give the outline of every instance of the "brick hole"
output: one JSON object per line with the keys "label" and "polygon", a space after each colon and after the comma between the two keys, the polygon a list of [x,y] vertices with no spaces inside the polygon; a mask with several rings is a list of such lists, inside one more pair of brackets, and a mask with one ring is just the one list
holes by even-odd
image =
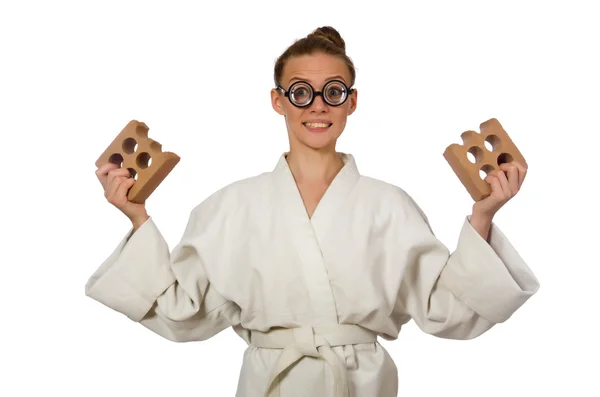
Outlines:
{"label": "brick hole", "polygon": [[512,156],[508,153],[502,153],[498,156],[497,160],[497,164],[499,165],[505,163],[509,163],[513,161],[514,160]]}
{"label": "brick hole", "polygon": [[473,146],[469,148],[467,152],[467,156],[470,162],[472,163],[476,163],[480,161],[483,157],[483,151],[480,147],[476,146]]}
{"label": "brick hole", "polygon": [[122,148],[125,153],[130,154],[134,153],[137,149],[138,145],[135,139],[133,138],[128,138],[123,141]]}
{"label": "brick hole", "polygon": [[490,135],[486,137],[484,145],[486,149],[492,152],[493,151],[500,145],[500,140],[498,136],[494,135]]}
{"label": "brick hole", "polygon": [[137,174],[136,170],[132,168],[128,168],[129,171],[131,175],[134,179],[135,180],[137,180]]}
{"label": "brick hole", "polygon": [[115,153],[110,156],[108,161],[113,164],[115,164],[119,166],[119,168],[121,168],[123,164],[123,156],[119,153]]}
{"label": "brick hole", "polygon": [[137,156],[136,161],[137,165],[141,168],[144,169],[151,165],[152,161],[150,154],[146,152],[142,152]]}
{"label": "brick hole", "polygon": [[479,174],[482,180],[483,180],[487,177],[488,173],[494,170],[494,169],[495,168],[488,164],[486,164],[480,168]]}

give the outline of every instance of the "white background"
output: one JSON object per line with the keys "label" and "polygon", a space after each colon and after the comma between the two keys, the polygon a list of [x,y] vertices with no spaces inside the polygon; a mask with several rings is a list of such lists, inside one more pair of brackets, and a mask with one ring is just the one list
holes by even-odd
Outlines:
{"label": "white background", "polygon": [[0,315],[1,349],[0,396],[234,396],[245,343],[229,329],[204,343],[170,343],[83,295],[85,282],[130,228],[128,220],[105,200],[94,172],[94,161],[130,119],[147,122],[151,136],[163,144],[163,150],[176,152],[183,159],[149,199],[147,206],[171,248],[178,242],[191,208],[217,189],[233,181],[272,169],[288,143],[283,119],[271,109],[269,96],[275,59],[288,45],[322,25],[338,28],[357,67],[358,110],[350,117],[337,149],[354,154],[361,173],[404,187],[425,210],[439,238],[453,250],[464,218],[473,203],[441,154],[447,145],[460,141],[460,133],[494,117],[499,120],[527,159],[530,171],[521,192],[498,213],[496,221],[540,279],[542,289],[508,321],[473,341],[446,341],[423,334],[410,322],[395,343],[384,342],[400,369],[401,396],[486,396],[597,395],[598,314],[598,162],[600,98],[600,26],[593,2],[392,2],[364,1],[241,2],[129,2],[3,1],[0,6],[0,130],[2,141]]}

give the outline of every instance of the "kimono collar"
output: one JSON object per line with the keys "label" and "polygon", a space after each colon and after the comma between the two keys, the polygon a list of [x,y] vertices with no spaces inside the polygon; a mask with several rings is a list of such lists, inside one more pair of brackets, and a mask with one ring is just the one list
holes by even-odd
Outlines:
{"label": "kimono collar", "polygon": [[346,153],[338,153],[345,164],[334,178],[318,204],[311,218],[307,216],[303,201],[293,175],[286,160],[287,152],[283,152],[272,174],[274,185],[280,199],[281,208],[287,215],[288,222],[299,230],[304,230],[310,234],[314,233],[320,243],[322,243],[334,219],[344,208],[348,203],[348,199],[357,185],[361,177],[359,173],[353,155]]}
{"label": "kimono collar", "polygon": [[[348,153],[338,152],[338,154],[342,160],[344,164],[343,168],[339,172],[334,179],[334,183],[336,179],[344,179],[349,178],[355,181],[360,175],[353,155]],[[291,173],[289,166],[286,159],[289,152],[283,152],[280,157],[273,171],[275,173]]]}

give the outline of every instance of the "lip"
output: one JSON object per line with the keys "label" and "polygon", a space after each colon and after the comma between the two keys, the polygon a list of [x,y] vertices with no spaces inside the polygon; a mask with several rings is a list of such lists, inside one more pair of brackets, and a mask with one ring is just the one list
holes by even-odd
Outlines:
{"label": "lip", "polygon": [[329,120],[323,119],[310,119],[312,120],[307,120],[303,122],[303,124],[308,123],[326,123],[331,124],[333,123]]}
{"label": "lip", "polygon": [[[331,121],[327,120],[311,120],[302,123],[304,127],[305,128],[309,131],[313,133],[323,133],[329,130],[331,127],[333,123]],[[324,123],[329,124],[329,126],[325,128],[311,128],[306,125],[306,123]]]}
{"label": "lip", "polygon": [[331,124],[331,120],[321,119],[310,119],[312,120],[307,120],[302,122],[302,124],[307,123],[324,123]]}

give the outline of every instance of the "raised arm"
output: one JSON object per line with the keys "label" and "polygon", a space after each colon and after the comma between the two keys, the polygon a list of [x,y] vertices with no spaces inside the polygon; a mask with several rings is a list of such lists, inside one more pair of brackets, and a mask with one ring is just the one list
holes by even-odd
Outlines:
{"label": "raised arm", "polygon": [[86,295],[139,323],[156,333],[170,340],[180,342],[207,339],[228,327],[235,324],[239,308],[232,302],[226,300],[211,285],[204,271],[201,242],[209,221],[200,216],[197,208],[192,212],[182,239],[171,254],[166,242],[152,218],[148,218],[137,230],[131,229],[113,252],[90,277],[85,288]]}
{"label": "raised arm", "polygon": [[396,313],[400,316],[409,316],[424,332],[440,337],[454,339],[469,339],[479,336],[497,324],[505,321],[539,289],[539,284],[537,279],[509,241],[495,224],[491,224],[487,242],[469,222],[470,217],[466,217],[460,233],[456,250],[452,253],[436,238],[424,214],[414,201],[410,200],[406,218],[407,226],[414,237],[407,254],[407,266],[398,301]]}

